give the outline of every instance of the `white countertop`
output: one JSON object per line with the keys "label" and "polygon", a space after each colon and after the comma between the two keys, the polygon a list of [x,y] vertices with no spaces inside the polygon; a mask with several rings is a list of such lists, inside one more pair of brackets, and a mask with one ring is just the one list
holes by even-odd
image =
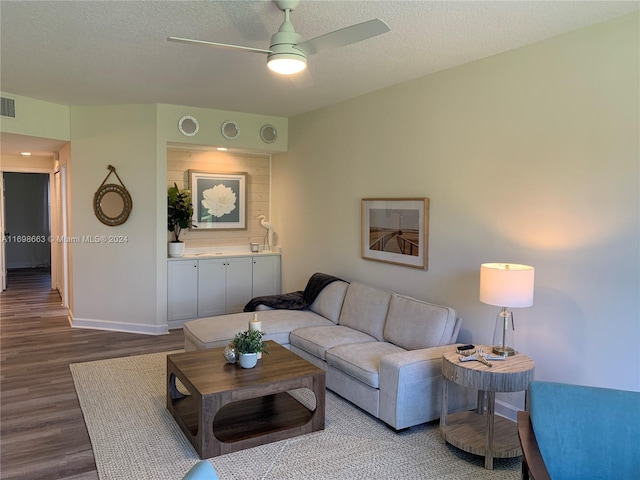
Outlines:
{"label": "white countertop", "polygon": [[259,252],[252,252],[249,246],[244,247],[238,246],[224,246],[220,247],[207,247],[201,248],[185,249],[185,254],[181,257],[168,257],[168,260],[176,261],[185,260],[201,259],[221,257],[257,256],[281,255],[281,247],[276,247],[270,251],[264,250],[263,251],[261,246]]}

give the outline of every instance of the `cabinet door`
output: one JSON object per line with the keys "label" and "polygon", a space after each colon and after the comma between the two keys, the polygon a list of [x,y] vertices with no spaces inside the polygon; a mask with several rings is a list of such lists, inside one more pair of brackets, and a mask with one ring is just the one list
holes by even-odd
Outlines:
{"label": "cabinet door", "polygon": [[280,280],[280,256],[271,255],[269,256],[259,256],[253,257],[253,297],[279,294],[281,293]]}
{"label": "cabinet door", "polygon": [[226,259],[220,258],[210,259],[199,260],[198,275],[197,300],[197,309],[198,317],[202,317],[220,315],[226,313],[226,283],[225,279],[226,273]]}
{"label": "cabinet door", "polygon": [[226,264],[226,313],[233,313],[242,312],[246,304],[252,297],[252,257],[238,257],[236,258],[227,259]]}
{"label": "cabinet door", "polygon": [[198,294],[198,265],[196,261],[172,261],[168,263],[168,320],[182,320],[194,318],[198,316],[197,308]]}

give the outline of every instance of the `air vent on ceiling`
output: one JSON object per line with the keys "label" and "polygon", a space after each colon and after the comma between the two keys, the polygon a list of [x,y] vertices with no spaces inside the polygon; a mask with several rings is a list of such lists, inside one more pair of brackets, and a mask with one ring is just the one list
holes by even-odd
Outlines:
{"label": "air vent on ceiling", "polygon": [[0,115],[7,117],[14,118],[16,117],[15,104],[15,99],[4,97],[0,97]]}

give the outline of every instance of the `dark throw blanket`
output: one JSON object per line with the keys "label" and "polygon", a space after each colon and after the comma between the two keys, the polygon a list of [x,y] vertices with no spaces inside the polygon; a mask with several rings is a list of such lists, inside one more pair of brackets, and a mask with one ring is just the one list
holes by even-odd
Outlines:
{"label": "dark throw blanket", "polygon": [[278,309],[301,310],[309,307],[325,287],[334,281],[342,281],[341,279],[327,274],[319,273],[315,273],[310,278],[304,291],[298,291],[277,295],[272,295],[255,297],[248,302],[244,308],[245,313],[255,311],[258,305],[264,305],[273,308]]}

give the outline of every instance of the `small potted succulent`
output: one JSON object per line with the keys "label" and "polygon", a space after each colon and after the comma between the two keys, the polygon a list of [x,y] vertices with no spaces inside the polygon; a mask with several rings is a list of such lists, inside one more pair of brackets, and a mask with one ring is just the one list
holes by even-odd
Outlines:
{"label": "small potted succulent", "polygon": [[240,356],[238,360],[242,368],[253,368],[257,362],[257,354],[262,352],[268,354],[266,343],[262,340],[264,333],[258,330],[247,330],[236,334],[232,344]]}
{"label": "small potted succulent", "polygon": [[191,201],[191,190],[179,190],[175,182],[173,187],[169,187],[168,192],[168,231],[173,233],[174,239],[169,244],[169,256],[174,257],[181,257],[184,253],[184,243],[179,239],[182,229],[187,228],[195,227],[192,222],[193,211],[194,211]]}

